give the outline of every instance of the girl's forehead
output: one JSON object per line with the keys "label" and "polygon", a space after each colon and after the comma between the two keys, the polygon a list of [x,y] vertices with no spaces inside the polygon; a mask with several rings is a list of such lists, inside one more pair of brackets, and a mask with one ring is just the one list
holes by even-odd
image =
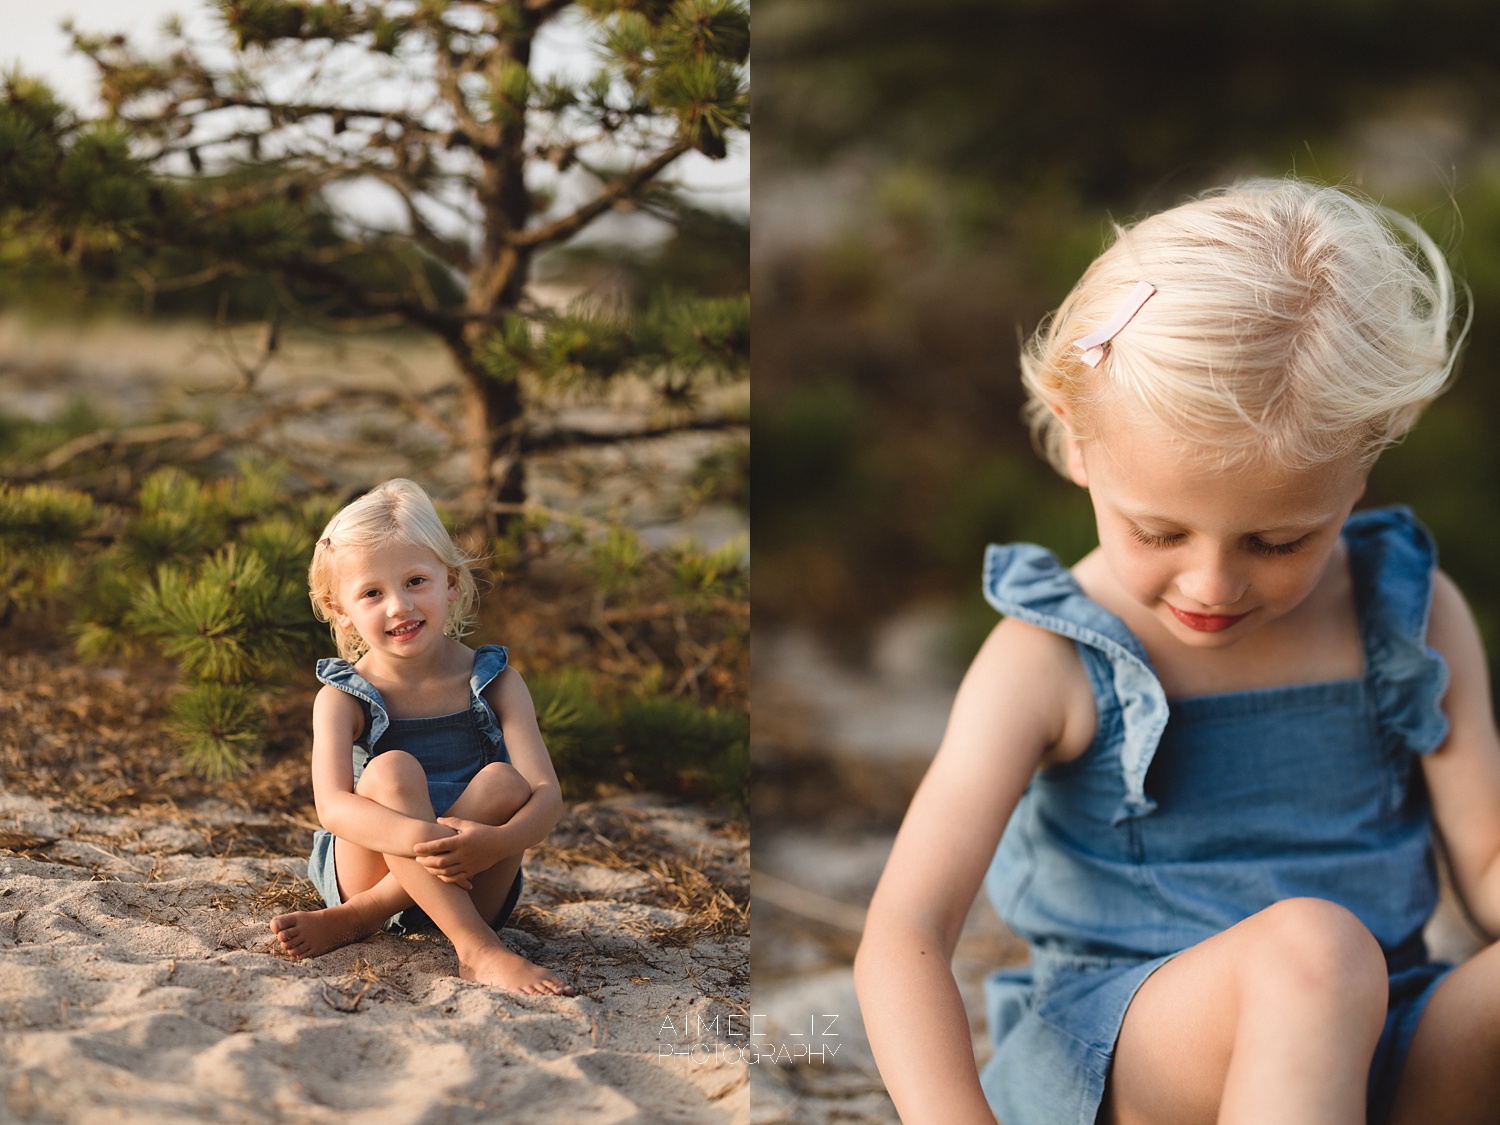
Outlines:
{"label": "girl's forehead", "polygon": [[346,548],[338,562],[338,570],[341,580],[352,581],[363,576],[386,574],[391,572],[424,569],[447,570],[446,564],[429,548],[419,544],[394,542],[363,548]]}
{"label": "girl's forehead", "polygon": [[1310,468],[1292,468],[1264,458],[1225,458],[1223,450],[1206,441],[1200,446],[1168,436],[1110,422],[1097,441],[1083,443],[1090,491],[1120,512],[1134,518],[1210,524],[1248,520],[1265,529],[1315,526],[1344,511],[1363,485],[1368,471],[1355,455]]}

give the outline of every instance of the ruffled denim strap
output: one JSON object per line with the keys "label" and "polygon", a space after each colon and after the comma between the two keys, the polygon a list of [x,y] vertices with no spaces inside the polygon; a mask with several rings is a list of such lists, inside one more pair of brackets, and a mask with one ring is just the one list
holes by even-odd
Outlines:
{"label": "ruffled denim strap", "polygon": [[497,717],[483,693],[508,665],[508,650],[505,646],[483,645],[475,651],[470,685],[471,693],[471,708],[477,726],[494,748],[503,745],[503,737]]}
{"label": "ruffled denim strap", "polygon": [[328,658],[317,661],[316,676],[323,683],[345,692],[360,701],[368,717],[367,729],[361,740],[372,754],[377,741],[390,725],[390,720],[380,692],[342,658]]}
{"label": "ruffled denim strap", "polygon": [[1119,618],[1089,598],[1052,553],[1034,544],[990,545],[986,552],[983,585],[985,599],[1002,614],[1012,616],[1095,649],[1106,658],[1113,673],[1113,688],[1121,706],[1124,736],[1119,755],[1125,795],[1111,822],[1115,824],[1154,812],[1157,803],[1144,792],[1145,778],[1169,716],[1167,698],[1138,639]]}
{"label": "ruffled denim strap", "polygon": [[1437,749],[1448,736],[1448,720],[1441,706],[1450,675],[1444,658],[1425,644],[1436,566],[1436,548],[1430,535],[1406,507],[1391,507],[1355,513],[1345,527],[1366,663],[1366,675],[1384,732],[1414,753],[1425,755]]}

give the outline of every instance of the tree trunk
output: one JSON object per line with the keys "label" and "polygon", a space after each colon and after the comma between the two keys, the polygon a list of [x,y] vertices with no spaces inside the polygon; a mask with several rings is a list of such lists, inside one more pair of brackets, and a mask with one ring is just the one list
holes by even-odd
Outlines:
{"label": "tree trunk", "polygon": [[[484,370],[477,357],[485,339],[519,303],[529,273],[530,252],[514,246],[511,236],[525,229],[533,206],[524,178],[526,154],[526,119],[523,110],[511,114],[491,140],[495,152],[484,162],[477,196],[484,213],[483,236],[468,282],[465,308],[476,317],[465,325],[461,339],[449,342],[465,380],[465,434],[470,483],[465,503],[474,527],[492,539],[510,519],[497,514],[496,503],[522,503],[526,497],[521,441],[525,425],[525,404],[518,381],[499,381]],[[526,4],[511,0],[509,29],[492,28],[500,39],[485,70],[492,77],[507,60],[529,68],[533,36],[544,16]]]}
{"label": "tree trunk", "polygon": [[496,503],[522,503],[526,497],[525,467],[520,448],[524,427],[524,405],[518,383],[495,379],[478,364],[472,352],[455,356],[464,378],[464,432],[468,480],[463,505],[469,525],[488,539],[502,532],[507,521],[496,512]]}

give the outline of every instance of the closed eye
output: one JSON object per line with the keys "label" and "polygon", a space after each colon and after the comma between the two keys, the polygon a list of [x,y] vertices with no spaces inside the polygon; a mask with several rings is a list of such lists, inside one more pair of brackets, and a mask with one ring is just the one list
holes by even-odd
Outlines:
{"label": "closed eye", "polygon": [[1254,537],[1249,540],[1250,549],[1259,554],[1270,556],[1285,556],[1290,555],[1298,551],[1306,544],[1308,537],[1304,536],[1299,539],[1284,543],[1269,543]]}
{"label": "closed eye", "polygon": [[1139,542],[1150,547],[1168,547],[1183,540],[1184,536],[1180,533],[1165,535],[1155,535],[1136,525],[1130,524],[1130,534]]}

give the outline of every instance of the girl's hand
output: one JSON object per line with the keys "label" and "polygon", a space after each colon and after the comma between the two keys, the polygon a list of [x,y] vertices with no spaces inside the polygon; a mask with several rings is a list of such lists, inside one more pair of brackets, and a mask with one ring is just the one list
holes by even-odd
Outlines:
{"label": "girl's hand", "polygon": [[454,817],[438,817],[437,824],[454,830],[455,834],[438,840],[418,842],[413,849],[416,860],[422,867],[444,882],[455,884],[466,890],[471,890],[473,876],[487,869],[501,858],[495,849],[494,826]]}

